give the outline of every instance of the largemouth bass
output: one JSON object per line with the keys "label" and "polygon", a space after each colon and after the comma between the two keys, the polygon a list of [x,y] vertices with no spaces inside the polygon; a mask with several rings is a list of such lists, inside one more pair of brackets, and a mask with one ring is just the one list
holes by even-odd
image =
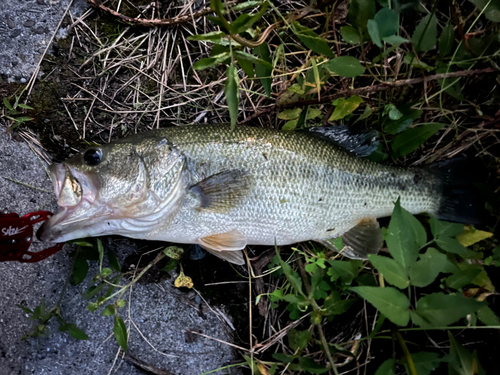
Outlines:
{"label": "largemouth bass", "polygon": [[383,242],[377,218],[391,215],[396,200],[400,198],[401,206],[414,214],[425,213],[438,215],[451,207],[443,195],[446,182],[435,173],[420,169],[410,170],[378,164],[349,154],[324,137],[319,137],[311,132],[286,132],[270,129],[239,126],[233,130],[227,125],[193,126],[154,130],[99,147],[92,147],[60,164],[52,165],[50,170],[60,211],[40,228],[38,235],[42,241],[63,242],[77,238],[112,234],[141,239],[197,244],[223,259],[239,264],[243,263],[242,250],[247,245],[284,245],[313,240],[331,247],[330,239],[343,235],[346,256],[365,259],[368,253],[377,253]]}

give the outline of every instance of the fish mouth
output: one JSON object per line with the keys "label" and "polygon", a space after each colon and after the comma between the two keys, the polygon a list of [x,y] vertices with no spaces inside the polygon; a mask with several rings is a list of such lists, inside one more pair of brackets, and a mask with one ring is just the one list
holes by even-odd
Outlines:
{"label": "fish mouth", "polygon": [[49,168],[50,175],[59,208],[58,213],[54,215],[47,221],[43,223],[37,231],[36,235],[39,240],[46,242],[65,242],[72,239],[85,237],[89,234],[89,229],[95,222],[97,218],[102,217],[106,209],[95,204],[96,200],[96,180],[64,163],[51,165]]}

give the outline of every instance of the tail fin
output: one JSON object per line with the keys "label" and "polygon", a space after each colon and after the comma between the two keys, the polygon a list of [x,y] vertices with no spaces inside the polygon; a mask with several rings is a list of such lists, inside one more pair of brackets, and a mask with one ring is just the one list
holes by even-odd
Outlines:
{"label": "tail fin", "polygon": [[440,220],[458,222],[466,224],[485,225],[489,220],[490,216],[485,207],[486,200],[480,190],[480,186],[485,183],[487,176],[487,172],[485,168],[477,163],[466,158],[456,158],[437,163],[434,167],[441,178],[443,199],[437,215]]}

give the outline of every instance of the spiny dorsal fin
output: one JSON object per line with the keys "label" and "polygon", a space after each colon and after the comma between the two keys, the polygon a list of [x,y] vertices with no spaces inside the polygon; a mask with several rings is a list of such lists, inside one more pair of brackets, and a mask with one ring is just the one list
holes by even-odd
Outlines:
{"label": "spiny dorsal fin", "polygon": [[377,132],[373,130],[369,132],[357,132],[350,129],[343,125],[338,125],[336,126],[330,126],[312,127],[307,129],[308,134],[320,138],[328,140],[346,151],[359,157],[367,157],[377,149],[379,145],[378,134]]}
{"label": "spiny dorsal fin", "polygon": [[198,209],[213,212],[225,212],[239,203],[247,194],[250,187],[250,176],[245,172],[241,170],[224,171],[208,177],[194,185],[189,190],[199,197],[200,203]]}
{"label": "spiny dorsal fin", "polygon": [[243,258],[242,251],[246,247],[247,242],[246,238],[237,230],[231,230],[233,231],[209,236],[198,239],[198,244],[206,250],[220,258],[235,264],[241,265],[245,263]]}
{"label": "spiny dorsal fin", "polygon": [[[342,235],[342,245],[344,246],[341,252],[344,256],[353,259],[368,259],[368,254],[377,254],[383,243],[383,238],[378,221],[374,218],[365,218],[360,221],[348,231]],[[326,239],[319,239],[315,241],[320,243],[329,249],[334,251],[339,252],[333,243]]]}

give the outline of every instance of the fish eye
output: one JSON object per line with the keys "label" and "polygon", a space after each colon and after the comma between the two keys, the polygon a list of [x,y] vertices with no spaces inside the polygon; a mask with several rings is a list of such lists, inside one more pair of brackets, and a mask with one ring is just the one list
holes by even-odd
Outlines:
{"label": "fish eye", "polygon": [[94,149],[89,149],[84,152],[83,158],[86,164],[90,166],[94,166],[99,164],[102,160],[102,152],[100,149],[96,149],[92,148]]}

